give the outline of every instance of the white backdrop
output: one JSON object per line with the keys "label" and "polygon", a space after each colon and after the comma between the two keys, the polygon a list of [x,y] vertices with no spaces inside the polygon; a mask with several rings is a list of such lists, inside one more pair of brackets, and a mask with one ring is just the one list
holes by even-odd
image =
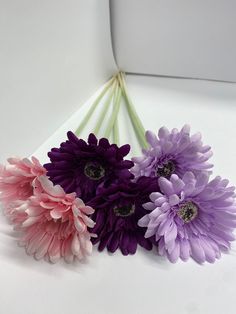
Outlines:
{"label": "white backdrop", "polygon": [[108,0],[40,0],[0,0],[0,161],[13,154],[24,156],[30,154],[56,130],[63,122],[67,120],[90,95],[113,74],[116,68],[111,47],[109,12]]}
{"label": "white backdrop", "polygon": [[[38,262],[26,255],[24,249],[17,247],[10,228],[3,218],[0,224],[0,313],[19,314],[71,314],[77,312],[83,314],[143,314],[150,313],[173,314],[234,314],[236,305],[235,291],[236,283],[236,244],[234,243],[231,253],[224,256],[213,265],[209,264],[201,266],[192,261],[173,264],[151,252],[145,252],[141,249],[133,256],[122,256],[120,252],[110,255],[106,252],[100,253],[95,249],[87,264],[80,264],[68,265],[63,262],[55,265],[51,265],[43,261]],[[146,128],[154,131],[163,125],[180,128],[184,123],[189,123],[192,127],[192,132],[202,131],[204,143],[211,144],[214,152],[213,163],[215,163],[214,174],[229,178],[232,184],[236,182],[235,166],[236,154],[235,108],[236,92],[234,84],[208,82],[204,81],[160,78],[137,76],[128,76],[127,80],[130,94],[143,121]],[[87,103],[34,153],[43,162],[47,160],[46,153],[52,146],[56,146],[65,139],[67,130],[77,128],[78,120],[83,117],[94,96]],[[122,113],[121,117],[122,143],[131,140],[129,132],[124,130],[128,127],[127,118]],[[84,133],[85,137],[89,132],[88,128]]]}
{"label": "white backdrop", "polygon": [[[27,155],[33,152],[43,163],[47,159],[46,154],[49,149],[64,140],[66,131],[75,129],[86,111],[91,99],[80,108],[79,107],[116,69],[112,55],[109,26],[108,2],[92,0],[76,1],[26,1],[0,0],[0,37],[1,86],[0,101],[0,161],[13,154]],[[236,305],[235,291],[236,285],[236,269],[235,265],[236,249],[235,243],[231,252],[213,265],[200,266],[193,262],[172,264],[150,252],[139,250],[135,256],[124,257],[118,252],[112,256],[106,253],[99,253],[95,250],[88,263],[69,265],[62,263],[51,265],[43,261],[37,262],[16,245],[11,228],[1,216],[0,223],[0,313],[15,314],[142,314],[150,313],[171,314],[234,314]],[[236,137],[235,123],[236,111],[236,89],[234,84],[193,80],[160,78],[129,75],[127,79],[130,95],[147,129],[157,130],[162,125],[179,128],[185,123],[189,123],[192,127],[193,132],[202,131],[204,143],[211,144],[214,152],[215,175],[219,174],[235,183]],[[132,132],[127,132],[127,117],[123,112],[121,116],[122,142],[134,143]],[[89,134],[87,129],[83,135]],[[64,122],[62,126],[56,130]]]}
{"label": "white backdrop", "polygon": [[159,75],[188,77],[230,81],[236,82],[236,65],[235,61],[236,49],[236,39],[235,35],[236,25],[236,2],[232,0],[132,0],[111,0],[112,16],[111,14],[113,40],[116,59],[120,67],[128,72]]}

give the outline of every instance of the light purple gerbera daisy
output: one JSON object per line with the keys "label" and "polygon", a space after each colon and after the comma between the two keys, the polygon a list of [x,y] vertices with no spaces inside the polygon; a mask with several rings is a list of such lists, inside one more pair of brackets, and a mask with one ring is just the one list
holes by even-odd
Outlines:
{"label": "light purple gerbera daisy", "polygon": [[236,209],[234,187],[228,187],[228,180],[222,179],[218,176],[209,183],[209,174],[205,172],[195,175],[188,171],[181,180],[176,174],[171,175],[169,180],[163,177],[159,178],[159,185],[161,193],[155,192],[150,195],[151,202],[144,204],[144,208],[152,211],[139,220],[138,224],[142,227],[147,227],[145,237],[148,238],[154,236],[157,242],[159,254],[163,256],[167,256],[171,262],[176,262],[179,257],[184,261],[188,260],[190,256],[199,263],[208,262],[213,263],[215,259],[220,257],[221,252],[227,252],[230,247],[230,241],[234,240],[233,230],[236,226]]}
{"label": "light purple gerbera daisy", "polygon": [[212,165],[208,163],[208,159],[212,156],[211,146],[204,146],[201,140],[201,134],[197,133],[193,135],[190,135],[190,127],[186,125],[179,131],[174,128],[171,132],[165,127],[159,128],[158,137],[150,131],[146,131],[146,138],[151,147],[146,150],[143,150],[143,156],[134,158],[132,159],[135,164],[132,170],[136,177],[140,176],[163,177],[169,178],[174,173],[181,177],[188,171],[190,171],[196,174],[197,172],[210,169]]}

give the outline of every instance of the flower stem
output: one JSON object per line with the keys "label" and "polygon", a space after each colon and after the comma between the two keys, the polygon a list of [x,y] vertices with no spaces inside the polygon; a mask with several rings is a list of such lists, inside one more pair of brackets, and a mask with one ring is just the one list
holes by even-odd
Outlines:
{"label": "flower stem", "polygon": [[118,117],[117,117],[114,123],[113,130],[113,142],[119,146],[120,139],[119,136],[119,128],[118,121]]}
{"label": "flower stem", "polygon": [[104,136],[107,138],[109,138],[115,122],[117,118],[120,106],[121,98],[121,89],[118,83],[116,90],[114,98],[114,106],[112,114],[110,118],[109,124],[107,126]]}
{"label": "flower stem", "polygon": [[112,100],[113,97],[116,89],[117,84],[117,80],[116,79],[113,81],[112,88],[108,97],[109,98],[107,98],[102,111],[95,127],[94,132],[97,135],[100,129],[106,115],[110,104],[111,104]]}
{"label": "flower stem", "polygon": [[75,132],[75,133],[78,137],[88,122],[91,116],[95,110],[97,106],[100,102],[103,97],[109,89],[113,83],[115,79],[115,77],[112,77],[107,83],[102,91],[95,100],[91,107],[84,118],[79,126]]}
{"label": "flower stem", "polygon": [[126,105],[128,113],[134,129],[137,139],[139,143],[142,148],[147,148],[148,146],[145,136],[145,130],[141,121],[128,94],[127,89],[124,78],[122,73],[120,72],[118,76],[122,90]]}

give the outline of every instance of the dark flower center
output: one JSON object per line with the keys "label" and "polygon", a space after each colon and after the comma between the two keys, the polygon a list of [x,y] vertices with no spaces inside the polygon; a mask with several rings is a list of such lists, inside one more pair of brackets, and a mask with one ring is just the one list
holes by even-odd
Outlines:
{"label": "dark flower center", "polygon": [[113,209],[116,216],[125,217],[132,215],[135,211],[135,205],[129,204],[130,205],[126,205],[118,207],[114,207],[114,209]]}
{"label": "dark flower center", "polygon": [[159,177],[163,177],[168,178],[174,173],[175,169],[175,164],[171,161],[169,161],[165,163],[162,166],[158,166],[156,170],[156,175]]}
{"label": "dark flower center", "polygon": [[85,166],[84,170],[84,174],[89,178],[93,180],[98,180],[105,176],[105,169],[99,163],[95,162],[88,162]]}
{"label": "dark flower center", "polygon": [[179,210],[177,214],[185,223],[189,223],[191,221],[195,219],[198,214],[198,206],[194,203],[192,201],[188,201],[188,202],[181,204]]}

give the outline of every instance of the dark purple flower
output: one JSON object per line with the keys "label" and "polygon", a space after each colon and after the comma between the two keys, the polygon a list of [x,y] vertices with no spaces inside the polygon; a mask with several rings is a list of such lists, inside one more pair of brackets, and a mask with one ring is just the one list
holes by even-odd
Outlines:
{"label": "dark purple flower", "polygon": [[204,170],[204,171],[209,169],[213,166],[207,162],[212,155],[212,151],[209,145],[204,146],[201,140],[201,134],[197,133],[193,135],[190,135],[190,127],[186,124],[179,132],[176,128],[170,131],[165,127],[159,128],[158,137],[150,131],[146,132],[147,141],[150,145],[150,148],[143,150],[143,156],[133,158],[135,165],[132,171],[136,177],[139,176],[164,177],[169,178],[174,173],[181,177],[188,171],[190,171],[196,174]]}
{"label": "dark purple flower", "polygon": [[101,252],[107,246],[108,251],[114,253],[119,247],[123,255],[134,254],[136,251],[138,244],[148,250],[152,249],[151,239],[144,239],[144,229],[137,226],[137,222],[141,217],[145,215],[146,211],[142,206],[143,203],[148,201],[150,193],[159,190],[158,185],[158,181],[156,178],[140,177],[137,182],[125,181],[118,184],[112,184],[108,189],[100,188],[97,196],[89,205],[94,206],[95,212],[92,217],[96,224],[94,228],[91,231],[99,236],[93,240],[93,244],[100,242],[98,248]]}
{"label": "dark purple flower", "polygon": [[221,253],[229,250],[230,246],[230,241],[234,240],[233,230],[236,226],[236,209],[234,187],[228,187],[228,180],[222,180],[219,176],[209,182],[209,173],[203,173],[196,175],[188,171],[181,180],[177,175],[173,174],[169,180],[163,177],[158,179],[161,193],[152,193],[150,196],[151,202],[144,204],[144,207],[151,212],[137,222],[142,227],[147,227],[145,237],[147,238],[155,236],[155,240],[158,241],[158,248],[160,255],[166,255],[171,262],[176,262],[179,257],[184,261],[188,260],[190,256],[199,263],[208,262],[213,263],[215,259],[220,257]]}
{"label": "dark purple flower", "polygon": [[106,138],[103,138],[98,141],[94,134],[90,134],[88,138],[88,143],[81,139],[71,132],[67,132],[68,140],[60,144],[60,148],[54,148],[47,154],[52,162],[43,166],[47,169],[47,174],[53,183],[62,186],[66,193],[76,192],[78,197],[82,197],[85,202],[95,196],[97,187],[101,185],[109,185],[113,182],[119,179],[128,179],[134,176],[128,171],[133,165],[133,161],[123,159],[130,151],[130,147],[128,144],[120,147],[114,144],[110,144]]}

